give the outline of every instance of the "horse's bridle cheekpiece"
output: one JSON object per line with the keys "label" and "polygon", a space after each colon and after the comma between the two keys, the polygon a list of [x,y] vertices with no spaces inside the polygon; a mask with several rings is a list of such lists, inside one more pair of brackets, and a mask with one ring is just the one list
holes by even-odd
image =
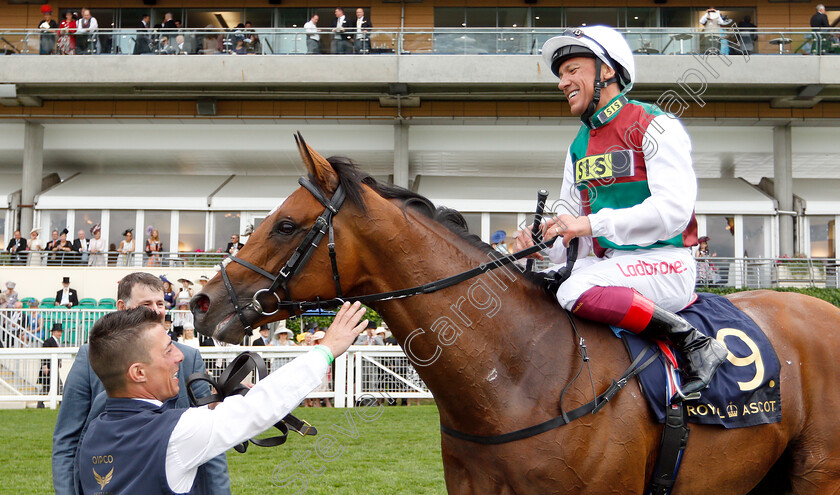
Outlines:
{"label": "horse's bridle cheekpiece", "polygon": [[[284,309],[294,315],[310,309],[318,309],[340,305],[346,302],[360,302],[364,304],[372,302],[399,299],[416,295],[430,293],[455,285],[484,273],[507,265],[552,246],[558,237],[542,241],[535,238],[535,245],[519,252],[496,259],[456,275],[410,288],[382,293],[344,298],[342,293],[336,255],[333,219],[344,203],[346,194],[342,186],[338,186],[331,200],[310,178],[301,177],[298,182],[314,196],[325,208],[301,243],[276,276],[251,263],[231,255],[221,265],[221,274],[231,302],[246,332],[252,331],[256,319],[250,321],[244,312],[251,310],[257,314],[257,319],[262,316],[271,316]],[[328,246],[337,297],[327,300],[305,301],[294,301],[288,288],[288,281],[300,272],[319,245],[324,235],[328,235]],[[256,291],[248,304],[241,306],[225,267],[231,262],[237,263],[256,272],[272,281],[269,287]],[[570,275],[576,258],[578,239],[570,241],[566,266],[559,271],[547,273],[547,284],[551,286],[559,285]],[[266,297],[273,297],[274,310],[267,310],[269,302]],[[288,300],[281,300],[276,289],[282,289]]]}

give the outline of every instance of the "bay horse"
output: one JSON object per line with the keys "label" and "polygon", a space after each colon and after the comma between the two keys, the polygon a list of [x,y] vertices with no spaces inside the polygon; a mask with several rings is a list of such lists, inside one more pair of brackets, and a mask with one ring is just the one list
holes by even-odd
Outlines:
{"label": "bay horse", "polygon": [[[302,302],[393,291],[448,277],[488,262],[492,248],[467,233],[463,217],[450,209],[436,209],[425,197],[392,185],[378,183],[341,157],[325,159],[299,139],[298,146],[315,189],[300,187],[260,224],[238,255],[241,262],[227,264],[191,302],[198,331],[226,342],[241,342],[247,326],[288,318],[289,310],[255,305],[253,298],[267,292]],[[434,396],[442,425],[464,433],[491,436],[529,427],[560,415],[561,390],[571,383],[562,399],[566,412],[594,399],[590,379],[573,380],[581,365],[579,341],[564,310],[532,278],[512,270],[500,274],[501,269],[436,292],[369,303],[384,318]],[[740,429],[694,424],[673,494],[840,494],[840,429],[835,416],[840,410],[840,331],[840,310],[823,301],[798,294],[757,291],[734,294],[729,298],[761,327],[773,344],[781,364],[782,422]],[[446,488],[450,494],[643,494],[652,476],[663,427],[656,422],[634,380],[602,410],[536,436],[500,445],[480,445],[441,434]],[[623,346],[607,327],[575,318],[577,330],[588,348],[595,391],[603,392],[631,363]],[[325,242],[302,256],[306,258],[280,285],[266,281],[301,257],[298,247],[315,229],[309,230],[325,214],[334,226],[334,260]],[[343,208],[329,211],[338,189],[347,197]]]}

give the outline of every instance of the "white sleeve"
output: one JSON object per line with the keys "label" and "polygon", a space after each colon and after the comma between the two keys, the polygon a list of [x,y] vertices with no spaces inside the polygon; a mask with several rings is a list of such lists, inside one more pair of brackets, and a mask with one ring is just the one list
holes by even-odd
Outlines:
{"label": "white sleeve", "polygon": [[701,17],[699,22],[700,22],[701,25],[705,25],[707,23],[708,19],[708,12]]}
{"label": "white sleeve", "polygon": [[[570,148],[567,152],[564,168],[564,174],[559,202],[552,205],[556,215],[567,214],[577,217],[583,213],[581,195],[575,184],[574,168],[572,162],[572,156]],[[559,264],[565,263],[566,259],[566,248],[563,244],[560,238],[555,243],[547,252],[548,256],[552,263]],[[584,258],[591,252],[592,242],[591,236],[585,238],[581,238],[578,250],[578,259]]]}
{"label": "white sleeve", "polygon": [[96,18],[92,16],[91,20],[90,31],[93,32],[97,31],[98,29],[98,22]]}
{"label": "white sleeve", "polygon": [[293,360],[257,383],[245,396],[236,395],[227,398],[212,410],[207,407],[190,408],[181,415],[170,437],[165,460],[167,483],[175,493],[187,492],[192,485],[198,467],[202,464],[240,443],[264,431],[295,409],[305,396],[321,384],[328,368],[327,360],[320,351],[313,350]]}
{"label": "white sleeve", "polygon": [[684,230],[690,222],[697,195],[697,180],[692,164],[690,138],[678,119],[665,115],[660,115],[653,120],[647,128],[643,142],[649,190],[652,195],[641,203],[630,208],[616,209],[605,208],[589,216],[594,237],[604,237],[615,244],[648,246],[658,241],[670,239]]}

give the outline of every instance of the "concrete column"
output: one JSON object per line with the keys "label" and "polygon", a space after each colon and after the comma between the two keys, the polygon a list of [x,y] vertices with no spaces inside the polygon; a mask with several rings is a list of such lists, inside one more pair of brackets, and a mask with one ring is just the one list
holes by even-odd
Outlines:
{"label": "concrete column", "polygon": [[43,169],[43,159],[44,127],[39,123],[25,122],[22,176],[22,195],[21,199],[20,228],[24,237],[28,239],[28,234],[34,224],[34,197],[41,192]]}
{"label": "concrete column", "polygon": [[394,158],[393,181],[395,185],[407,188],[409,187],[409,126],[403,122],[394,123]]}
{"label": "concrete column", "polygon": [[[791,137],[791,128],[789,124],[773,127],[774,172],[774,195],[778,202],[778,210],[789,211],[793,210],[792,156]],[[779,256],[787,255],[794,256],[794,217],[789,214],[779,214]]]}

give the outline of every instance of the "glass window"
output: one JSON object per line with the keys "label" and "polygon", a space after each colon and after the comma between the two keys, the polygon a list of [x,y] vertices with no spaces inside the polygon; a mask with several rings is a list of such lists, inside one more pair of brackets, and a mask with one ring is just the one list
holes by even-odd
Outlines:
{"label": "glass window", "polygon": [[710,237],[708,244],[708,248],[712,256],[725,257],[734,257],[734,237],[735,233],[734,222],[734,217],[730,217],[713,215],[708,215],[706,218],[706,233],[699,236],[705,235]]}
{"label": "glass window", "polygon": [[814,258],[835,258],[835,216],[809,216],[810,236],[810,250],[809,255]]}
{"label": "glass window", "polygon": [[481,213],[464,213],[463,216],[467,223],[469,232],[477,236],[481,237],[481,217],[482,217]]}
{"label": "glass window", "polygon": [[144,216],[145,227],[142,233],[135,233],[135,237],[142,243],[141,248],[144,248],[145,242],[149,237],[152,229],[158,230],[159,236],[162,246],[162,251],[174,251],[173,246],[170,245],[171,223],[171,211],[166,211],[146,210]]}
{"label": "glass window", "polygon": [[[123,232],[127,229],[135,229],[136,219],[136,212],[133,210],[111,210],[110,215],[108,235],[109,251],[116,251],[120,243],[123,239]],[[138,234],[134,231],[135,240]],[[135,241],[135,246],[137,245]]]}
{"label": "glass window", "polygon": [[76,240],[77,236],[76,234],[80,230],[84,230],[86,238],[91,238],[92,236],[90,230],[93,225],[101,223],[101,210],[75,210],[75,221],[74,223],[76,232],[73,233],[72,238]]}
{"label": "glass window", "polygon": [[656,8],[626,8],[625,27],[641,28],[658,26],[658,13]]}
{"label": "glass window", "polygon": [[466,27],[497,27],[496,10],[498,9],[492,7],[488,8],[481,7],[479,8],[466,8]]}
{"label": "glass window", "polygon": [[[8,240],[7,238],[6,229],[6,221],[8,210],[0,210],[0,247],[5,248],[7,244],[7,242],[11,237],[10,235]],[[28,235],[27,238],[28,241]]]}
{"label": "glass window", "polygon": [[187,9],[187,26],[193,28],[202,28],[206,27],[232,29],[240,23],[244,23],[244,12],[240,10],[208,9]]}
{"label": "glass window", "polygon": [[142,19],[143,15],[151,15],[151,8],[145,8],[143,9],[121,9],[119,13],[119,27],[125,29],[135,29]]}
{"label": "glass window", "polygon": [[[245,10],[245,19],[241,22],[251,22],[254,28],[269,28],[273,26],[273,13],[272,9],[249,8]],[[293,21],[299,22],[302,18],[302,22],[296,25],[300,26],[308,20],[305,16],[306,12],[305,9],[282,9],[285,10],[291,10],[300,11],[297,16],[291,16]]]}
{"label": "glass window", "polygon": [[434,10],[434,27],[463,27],[463,25],[466,21],[465,14],[465,9],[461,7],[454,8],[450,7],[436,7]]}
{"label": "glass window", "polygon": [[213,243],[211,247],[211,251],[223,251],[230,239],[231,234],[240,234],[240,212],[213,212],[214,228]]}
{"label": "glass window", "polygon": [[[41,237],[44,245],[51,240],[51,232],[56,229],[59,233],[67,227],[67,210],[41,210]],[[68,235],[69,240],[73,238],[72,235]]]}
{"label": "glass window", "polygon": [[498,8],[498,27],[526,27],[528,15],[528,8]]}
{"label": "glass window", "polygon": [[518,230],[518,215],[515,213],[490,213],[490,232],[491,236],[497,231],[501,230],[505,232],[506,236],[504,243],[508,247],[509,251],[512,251],[511,247],[513,243],[513,234]]}
{"label": "glass window", "polygon": [[178,251],[183,252],[194,252],[199,249],[204,250],[205,246],[205,238],[206,216],[205,212],[181,211],[179,215]]}
{"label": "glass window", "polygon": [[752,258],[762,258],[766,256],[765,235],[765,221],[766,217],[760,216],[743,216],[744,234],[744,256]]}
{"label": "glass window", "polygon": [[701,15],[695,17],[695,11],[690,8],[686,8],[664,8],[660,9],[661,15],[661,27],[697,27]]}
{"label": "glass window", "polygon": [[566,8],[566,25],[572,27],[591,25],[597,25],[618,26],[619,8]]}
{"label": "glass window", "polygon": [[532,23],[532,27],[563,27],[564,25],[563,21],[562,8],[556,7],[551,8],[533,8],[532,11],[533,16]]}

